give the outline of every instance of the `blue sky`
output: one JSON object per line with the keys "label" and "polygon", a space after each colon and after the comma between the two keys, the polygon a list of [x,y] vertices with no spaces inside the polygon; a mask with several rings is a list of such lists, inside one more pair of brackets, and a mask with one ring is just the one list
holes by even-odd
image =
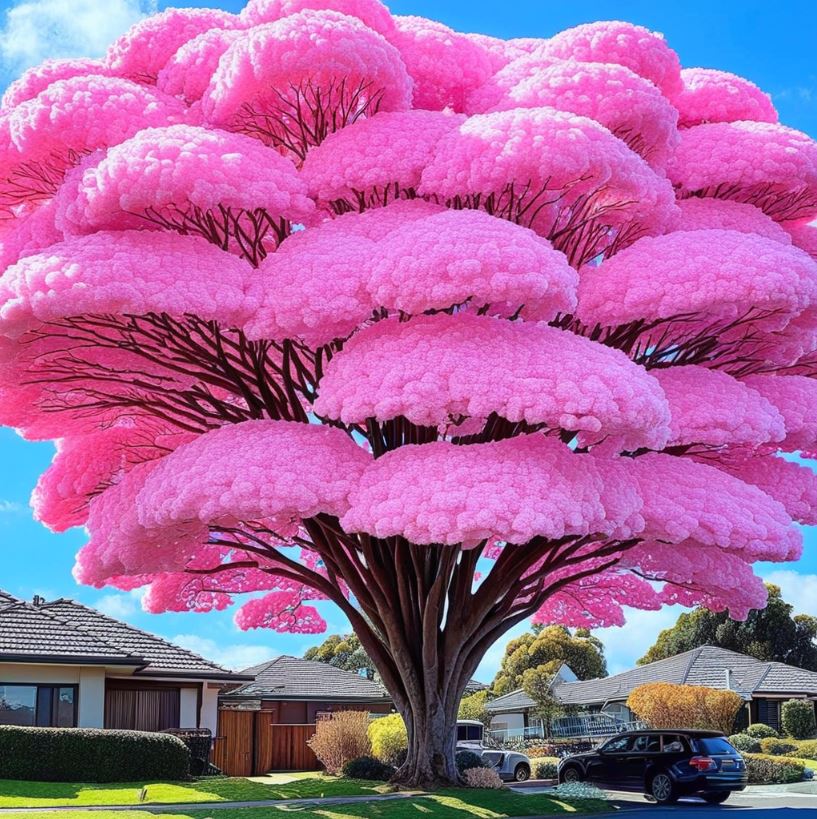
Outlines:
{"label": "blue sky", "polygon": [[[817,63],[814,58],[813,34],[817,27],[817,3],[799,0],[777,2],[692,0],[676,4],[620,0],[613,2],[522,0],[504,4],[454,0],[395,0],[389,4],[394,13],[428,16],[463,31],[477,31],[502,37],[529,36],[547,37],[566,27],[598,19],[625,19],[663,32],[685,66],[715,67],[747,76],[772,95],[783,122],[817,137]],[[11,430],[0,429],[0,587],[20,596],[70,596],[181,643],[230,666],[243,667],[281,653],[298,654],[321,637],[238,631],[229,613],[148,615],[140,610],[138,596],[77,586],[71,575],[74,554],[85,540],[82,529],[56,536],[32,520],[27,501],[39,474],[46,468],[54,451],[51,445],[22,442]],[[93,56],[153,4],[139,0],[1,0],[0,5],[0,89],[23,68],[47,56]],[[628,628],[605,630],[599,634],[606,643],[611,671],[625,670],[651,643],[659,630],[675,621],[676,611],[632,612]],[[817,615],[817,531],[808,529],[804,559],[797,564],[761,567],[761,573],[783,586],[785,595],[801,610]],[[477,676],[489,680],[495,672],[505,639],[487,654]],[[346,628],[343,617],[328,604],[322,608],[331,632]],[[237,12],[244,3],[230,1],[201,3],[187,1],[178,5],[215,5]]]}

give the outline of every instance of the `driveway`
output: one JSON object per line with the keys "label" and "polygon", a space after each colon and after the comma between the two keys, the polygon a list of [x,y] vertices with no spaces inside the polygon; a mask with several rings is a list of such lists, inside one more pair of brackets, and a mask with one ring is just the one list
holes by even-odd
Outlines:
{"label": "driveway", "polygon": [[[817,782],[785,786],[751,787],[738,794],[733,794],[725,804],[720,806],[711,806],[698,799],[683,799],[671,806],[659,807],[648,801],[640,794],[607,791],[616,814],[630,813],[639,814],[638,819],[648,819],[651,815],[664,819],[752,819],[795,819],[817,817]],[[533,793],[540,789],[529,786],[524,792]],[[549,790],[543,787],[541,793]]]}

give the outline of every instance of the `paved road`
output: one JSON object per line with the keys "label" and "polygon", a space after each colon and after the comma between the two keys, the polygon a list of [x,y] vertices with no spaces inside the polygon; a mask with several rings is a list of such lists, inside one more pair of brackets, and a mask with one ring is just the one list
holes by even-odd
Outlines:
{"label": "paved road", "polygon": [[655,816],[661,819],[744,819],[812,819],[817,819],[817,794],[806,794],[786,792],[753,792],[733,795],[723,806],[709,806],[701,800],[685,799],[670,807],[658,807],[646,801],[643,796],[633,794],[615,793],[609,794],[618,813],[635,813],[642,814],[639,819]]}

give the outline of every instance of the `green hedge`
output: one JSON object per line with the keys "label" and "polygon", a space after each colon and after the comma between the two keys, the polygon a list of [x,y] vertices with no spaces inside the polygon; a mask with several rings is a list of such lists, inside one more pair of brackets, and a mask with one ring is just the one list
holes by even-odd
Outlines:
{"label": "green hedge", "polygon": [[761,744],[760,740],[756,739],[745,733],[738,733],[728,737],[729,742],[740,752],[757,753],[761,753]]}
{"label": "green hedge", "polygon": [[774,729],[763,723],[754,723],[746,728],[744,732],[753,738],[760,739],[774,737],[778,737],[779,733]]}
{"label": "green hedge", "polygon": [[40,728],[0,726],[0,779],[76,782],[123,782],[157,778],[165,780],[185,779],[189,775],[190,755],[184,743],[176,737],[166,734],[116,730],[64,728]]}
{"label": "green hedge", "polygon": [[796,754],[798,747],[797,743],[784,739],[770,737],[764,738],[759,741],[762,753],[774,756],[792,756]]}
{"label": "green hedge", "polygon": [[805,766],[801,760],[784,757],[779,757],[756,754],[743,754],[747,769],[749,784],[762,784],[789,783],[801,781],[804,775]]}
{"label": "green hedge", "polygon": [[781,720],[783,729],[788,735],[797,739],[806,739],[813,736],[817,727],[815,720],[815,710],[813,701],[793,699],[783,703],[781,713]]}
{"label": "green hedge", "polygon": [[533,779],[555,779],[557,776],[558,757],[535,757],[530,760]]}

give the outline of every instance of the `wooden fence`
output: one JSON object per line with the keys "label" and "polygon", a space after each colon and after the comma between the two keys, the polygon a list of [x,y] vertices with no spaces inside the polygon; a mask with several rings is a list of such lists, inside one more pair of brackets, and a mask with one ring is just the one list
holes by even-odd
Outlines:
{"label": "wooden fence", "polygon": [[246,711],[231,709],[219,709],[217,735],[214,741],[212,758],[214,763],[227,775],[236,776],[258,775],[277,770],[319,770],[321,766],[307,742],[315,733],[315,724],[276,724],[271,722],[271,713],[267,711]]}

